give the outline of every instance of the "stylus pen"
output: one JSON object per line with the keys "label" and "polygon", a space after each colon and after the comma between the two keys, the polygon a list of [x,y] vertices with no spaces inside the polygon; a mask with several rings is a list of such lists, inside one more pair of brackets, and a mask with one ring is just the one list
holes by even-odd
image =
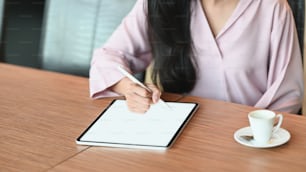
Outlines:
{"label": "stylus pen", "polygon": [[[146,86],[141,82],[138,80],[132,75],[123,68],[124,67],[118,66],[119,71],[127,77],[132,81],[145,89],[150,92],[152,92],[152,90]],[[160,102],[166,107],[170,109],[172,108],[165,102],[161,99],[160,98]]]}

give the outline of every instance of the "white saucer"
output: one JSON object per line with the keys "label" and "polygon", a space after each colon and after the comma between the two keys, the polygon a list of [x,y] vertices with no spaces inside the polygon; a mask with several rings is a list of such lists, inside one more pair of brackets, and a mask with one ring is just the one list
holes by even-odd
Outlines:
{"label": "white saucer", "polygon": [[238,130],[234,133],[234,139],[239,143],[246,146],[257,148],[269,148],[279,146],[289,141],[290,137],[290,133],[286,130],[282,128],[278,128],[280,129],[275,133],[273,135],[271,139],[268,144],[263,145],[259,145],[253,140],[248,141],[240,137],[240,136],[247,135],[252,135],[252,132],[250,127],[245,127]]}

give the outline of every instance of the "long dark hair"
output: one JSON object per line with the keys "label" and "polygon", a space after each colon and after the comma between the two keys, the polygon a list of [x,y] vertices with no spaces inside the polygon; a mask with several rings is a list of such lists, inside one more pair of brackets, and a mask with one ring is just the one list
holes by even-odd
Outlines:
{"label": "long dark hair", "polygon": [[192,42],[190,30],[191,10],[191,6],[192,0],[147,0],[148,12],[148,32],[154,60],[154,64],[151,78],[155,84],[160,83],[164,91],[178,93],[186,93],[192,90],[196,81],[196,75],[195,62],[193,58],[192,47]]}

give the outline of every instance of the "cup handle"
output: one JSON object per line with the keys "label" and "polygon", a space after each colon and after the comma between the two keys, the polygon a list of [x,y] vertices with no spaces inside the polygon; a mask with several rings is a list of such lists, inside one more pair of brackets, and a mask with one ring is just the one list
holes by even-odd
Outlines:
{"label": "cup handle", "polygon": [[277,125],[273,128],[273,133],[277,132],[281,125],[283,120],[283,115],[282,114],[278,114],[277,116],[276,114],[276,118],[279,118],[278,121]]}

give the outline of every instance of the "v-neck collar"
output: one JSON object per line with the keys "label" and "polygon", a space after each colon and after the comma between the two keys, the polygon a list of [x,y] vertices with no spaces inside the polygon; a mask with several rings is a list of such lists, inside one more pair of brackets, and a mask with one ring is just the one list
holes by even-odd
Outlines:
{"label": "v-neck collar", "polygon": [[199,11],[203,12],[202,13],[203,19],[204,17],[205,22],[210,30],[211,35],[215,40],[219,38],[234,22],[240,17],[250,4],[253,0],[239,0],[239,1],[233,12],[222,28],[219,33],[215,36],[214,35],[209,24],[207,17],[203,8],[202,9],[201,0],[198,0],[197,3],[198,3],[197,6],[199,7],[196,7],[201,9]]}
{"label": "v-neck collar", "polygon": [[201,0],[197,0],[194,7],[195,11],[194,15],[196,15],[197,20],[192,21],[192,27],[195,26],[208,31],[204,33],[209,33],[207,34],[202,34],[205,32],[200,32],[195,35],[193,39],[194,39],[194,43],[199,43],[200,45],[203,39],[204,39],[208,40],[210,45],[208,45],[217,56],[219,56],[220,60],[223,58],[222,52],[218,44],[218,40],[235,22],[243,13],[251,3],[254,0],[240,0],[232,14],[224,26],[220,31],[216,37],[214,35],[209,24],[205,13],[203,7],[202,9]]}

